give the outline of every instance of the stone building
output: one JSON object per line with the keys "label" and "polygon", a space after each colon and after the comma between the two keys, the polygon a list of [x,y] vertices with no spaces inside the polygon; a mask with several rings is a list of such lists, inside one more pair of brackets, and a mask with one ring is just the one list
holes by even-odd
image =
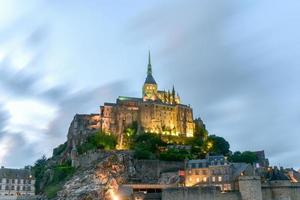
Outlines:
{"label": "stone building", "polygon": [[244,175],[253,175],[253,169],[251,165],[244,163],[228,163],[224,156],[207,156],[207,159],[191,160],[187,161],[186,165],[185,176],[185,184],[187,187],[196,186],[216,186],[220,187],[222,191],[234,190],[238,189],[237,181],[239,176]]}
{"label": "stone building", "polygon": [[32,176],[30,172],[30,170],[24,169],[12,169],[1,167],[0,172],[0,197],[9,196],[31,196],[35,195],[35,188],[34,186],[35,180]]}
{"label": "stone building", "polygon": [[114,134],[118,136],[121,136],[125,129],[134,122],[138,123],[139,130],[143,129],[145,132],[188,137],[192,137],[194,133],[193,111],[191,107],[187,105],[181,104],[180,97],[176,92],[174,86],[171,92],[167,91],[158,90],[158,85],[153,76],[150,56],[149,52],[149,59],[148,63],[147,76],[142,88],[142,97],[140,98],[119,96],[115,103],[106,103],[100,107],[100,125],[102,130],[108,133]]}

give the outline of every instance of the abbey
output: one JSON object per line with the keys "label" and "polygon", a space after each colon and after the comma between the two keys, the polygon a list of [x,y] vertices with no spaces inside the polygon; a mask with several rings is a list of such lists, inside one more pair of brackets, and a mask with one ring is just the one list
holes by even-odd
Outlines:
{"label": "abbey", "polygon": [[195,127],[193,119],[193,111],[191,107],[187,105],[181,104],[179,95],[175,93],[174,85],[171,92],[169,92],[158,90],[158,85],[153,77],[150,54],[149,52],[147,75],[142,88],[142,97],[140,98],[119,96],[115,103],[106,103],[100,107],[100,129],[105,132],[113,134],[119,137],[123,134],[124,130],[135,122],[138,124],[138,130],[142,130],[145,132],[177,136],[193,137]]}

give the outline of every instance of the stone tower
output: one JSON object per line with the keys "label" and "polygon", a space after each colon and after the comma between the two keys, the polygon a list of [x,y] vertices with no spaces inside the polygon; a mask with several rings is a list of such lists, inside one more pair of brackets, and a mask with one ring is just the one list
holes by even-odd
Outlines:
{"label": "stone tower", "polygon": [[150,52],[149,50],[148,61],[147,76],[145,82],[143,86],[143,99],[144,101],[151,100],[155,101],[157,98],[157,91],[158,89],[157,84],[154,78],[153,77],[152,72],[151,59]]}
{"label": "stone tower", "polygon": [[241,194],[242,200],[262,200],[261,180],[262,179],[258,176],[240,176],[239,179],[239,189]]}

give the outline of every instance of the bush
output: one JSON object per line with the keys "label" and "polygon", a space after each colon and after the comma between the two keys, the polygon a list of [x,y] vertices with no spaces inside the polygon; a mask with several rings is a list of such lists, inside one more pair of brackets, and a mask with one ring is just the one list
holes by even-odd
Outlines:
{"label": "bush", "polygon": [[159,149],[159,147],[166,146],[166,143],[161,139],[159,135],[156,134],[144,133],[143,134],[137,135],[134,140],[135,147],[136,146],[143,146],[148,150],[153,153],[157,153]]}
{"label": "bush", "polygon": [[188,159],[192,156],[185,150],[174,149],[170,149],[168,150],[159,154],[161,155],[159,156],[160,160],[171,161],[182,161],[186,159]]}
{"label": "bush", "polygon": [[57,147],[53,149],[53,156],[57,156],[61,154],[63,152],[64,152],[67,146],[67,142],[65,142],[65,143],[60,145]]}
{"label": "bush", "polygon": [[155,158],[155,155],[146,148],[139,146],[137,146],[134,151],[134,157],[137,159],[151,159]]}
{"label": "bush", "polygon": [[72,167],[67,165],[59,165],[55,167],[54,166],[53,171],[54,171],[53,178],[51,182],[52,183],[59,183],[63,181],[68,177],[72,175],[75,171],[75,168]]}
{"label": "bush", "polygon": [[46,196],[50,199],[55,197],[57,196],[57,192],[61,190],[61,185],[59,184],[52,184],[54,185],[49,185],[45,188],[45,192]]}
{"label": "bush", "polygon": [[241,162],[248,163],[252,164],[258,161],[258,159],[255,153],[250,151],[246,151],[242,153],[238,151],[236,152],[227,159],[231,162]]}
{"label": "bush", "polygon": [[95,133],[88,137],[85,143],[84,143],[78,147],[78,153],[81,154],[82,154],[90,150],[99,149],[107,149],[105,150],[115,149],[115,148],[117,144],[117,140],[115,136],[104,134],[106,133],[95,132]]}
{"label": "bush", "polygon": [[228,155],[230,151],[229,152],[230,147],[229,143],[222,137],[221,137],[214,135],[210,135],[206,141],[205,141],[203,145],[203,149],[204,153],[209,153],[213,155]]}

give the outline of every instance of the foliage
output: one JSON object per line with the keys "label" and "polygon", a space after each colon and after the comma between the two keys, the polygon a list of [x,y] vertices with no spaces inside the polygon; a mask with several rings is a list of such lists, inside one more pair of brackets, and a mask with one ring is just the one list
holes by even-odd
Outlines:
{"label": "foliage", "polygon": [[72,167],[68,165],[64,164],[56,166],[53,169],[53,177],[51,183],[59,183],[75,172],[75,168]]}
{"label": "foliage", "polygon": [[195,138],[194,137],[190,138],[191,137],[187,137],[181,136],[182,137],[171,135],[161,135],[161,139],[166,143],[169,144],[184,145],[188,145],[190,143],[191,139]]}
{"label": "foliage", "polygon": [[173,149],[168,149],[167,151],[160,153],[159,158],[161,159],[159,160],[172,161],[183,161],[184,159],[188,159],[192,156],[185,150],[184,150],[172,148]]}
{"label": "foliage", "polygon": [[137,145],[139,144],[144,146],[150,151],[154,153],[156,153],[159,149],[159,147],[166,146],[166,143],[161,139],[159,135],[155,134],[145,133],[137,135],[134,139],[134,144]]}
{"label": "foliage", "polygon": [[35,178],[36,179],[35,184],[36,191],[38,194],[41,190],[40,185],[41,181],[43,178],[46,170],[47,160],[46,156],[44,155],[39,159],[37,160],[32,168],[32,171]]}
{"label": "foliage", "polygon": [[91,135],[87,138],[86,142],[79,146],[78,149],[78,153],[81,154],[82,154],[90,150],[97,149],[107,149],[105,150],[115,149],[117,142],[117,140],[115,136],[109,135],[104,133],[96,132],[95,133]]}
{"label": "foliage", "polygon": [[154,159],[155,157],[155,156],[145,145],[139,144],[135,146],[134,153],[134,157],[137,159]]}
{"label": "foliage", "polygon": [[59,155],[66,150],[67,144],[67,142],[65,142],[65,143],[60,145],[57,147],[53,149],[53,156],[58,156]]}
{"label": "foliage", "polygon": [[221,137],[214,135],[210,135],[204,143],[203,146],[203,153],[209,153],[215,155],[228,155],[230,151],[229,152],[230,147],[229,143],[222,137]]}
{"label": "foliage", "polygon": [[71,176],[72,176],[75,171],[75,169],[74,168],[70,166],[70,162],[68,162],[60,164],[54,164],[50,166],[45,156],[41,157],[43,158],[37,160],[32,168],[33,174],[36,180],[35,184],[36,192],[37,194],[42,193],[46,193],[48,197],[48,198],[52,198],[57,195],[56,194],[59,189],[60,189],[60,185],[65,182],[65,180]]}
{"label": "foliage", "polygon": [[236,153],[235,151],[233,155],[229,156],[228,160],[231,162],[243,162],[252,164],[258,161],[258,159],[255,153],[256,152],[247,151],[240,153],[242,152],[237,151]]}
{"label": "foliage", "polygon": [[143,134],[136,135],[133,140],[134,141],[133,145],[134,153],[135,158],[142,159],[151,159],[155,158],[155,155],[158,155],[161,147],[166,146],[166,143],[162,141],[159,135],[155,134],[145,133],[141,133]]}
{"label": "foliage", "polygon": [[61,190],[61,184],[50,184],[52,185],[48,185],[45,189],[45,192],[46,196],[50,199],[55,197],[57,196],[57,192]]}
{"label": "foliage", "polygon": [[[197,122],[197,120],[195,120],[195,126],[194,137],[198,138],[202,141],[203,141],[207,140],[208,136],[208,131],[206,129],[204,124],[203,123],[201,119],[201,123]],[[200,120],[199,118],[198,120]]]}
{"label": "foliage", "polygon": [[138,124],[137,122],[133,122],[132,124],[125,129],[124,140],[123,142],[124,148],[131,149],[133,149],[134,145],[134,138],[136,137],[138,129]]}

